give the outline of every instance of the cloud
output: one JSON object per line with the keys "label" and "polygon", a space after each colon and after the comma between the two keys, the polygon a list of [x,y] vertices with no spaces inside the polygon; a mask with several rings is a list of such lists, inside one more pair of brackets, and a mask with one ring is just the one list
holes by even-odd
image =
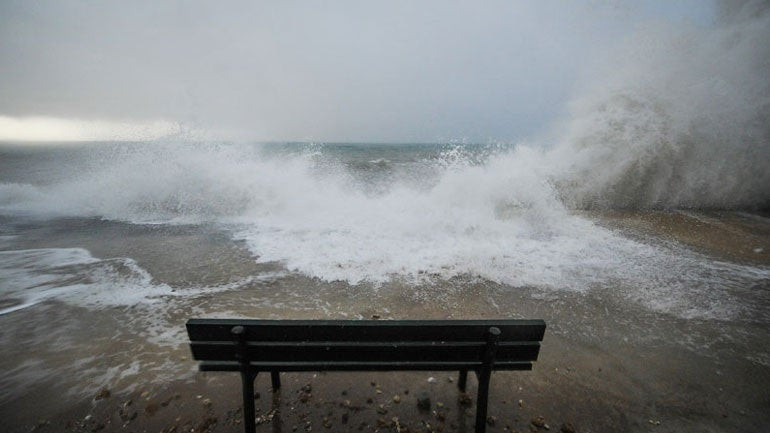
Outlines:
{"label": "cloud", "polygon": [[27,117],[17,118],[5,116],[0,116],[0,141],[36,141],[40,142],[51,141],[137,141],[155,140],[163,137],[179,135],[180,131],[179,125],[168,121],[132,122],[124,122],[97,120],[81,120],[44,117]]}
{"label": "cloud", "polygon": [[40,116],[80,119],[112,119],[123,122],[169,119],[191,128],[208,130],[227,138],[272,140],[431,141],[454,138],[511,140],[537,132],[561,112],[583,66],[643,20],[702,20],[709,7],[695,0],[678,6],[638,7],[631,3],[526,2],[484,1],[293,2],[289,1],[236,2],[97,2],[73,1],[5,1],[0,3],[0,112],[11,117]]}

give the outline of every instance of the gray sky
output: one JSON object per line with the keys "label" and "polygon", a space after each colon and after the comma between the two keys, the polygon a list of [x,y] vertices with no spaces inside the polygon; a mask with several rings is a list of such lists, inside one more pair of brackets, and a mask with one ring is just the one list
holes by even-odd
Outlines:
{"label": "gray sky", "polygon": [[229,139],[407,142],[463,139],[471,141],[514,140],[538,133],[562,113],[575,85],[588,74],[594,60],[641,25],[656,22],[705,26],[713,22],[714,4],[703,0],[630,2],[604,1],[406,1],[208,2],[186,1],[0,1],[0,138],[14,138],[9,124],[31,116],[94,122],[109,130],[111,122],[123,122],[121,127],[168,122],[206,131],[212,137]]}

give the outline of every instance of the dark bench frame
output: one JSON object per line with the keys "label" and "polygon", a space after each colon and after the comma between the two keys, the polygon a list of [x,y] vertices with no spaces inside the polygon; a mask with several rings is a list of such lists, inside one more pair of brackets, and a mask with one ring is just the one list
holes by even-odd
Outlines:
{"label": "dark bench frame", "polygon": [[478,381],[475,432],[485,433],[490,376],[493,370],[530,370],[537,357],[546,326],[543,320],[280,320],[190,319],[186,324],[194,359],[200,361],[200,371],[240,371],[242,380],[244,428],[246,433],[255,433],[254,381],[259,371],[270,372],[273,390],[280,389],[280,371],[393,371],[398,370],[459,371],[458,388],[465,392],[468,371],[475,371]]}

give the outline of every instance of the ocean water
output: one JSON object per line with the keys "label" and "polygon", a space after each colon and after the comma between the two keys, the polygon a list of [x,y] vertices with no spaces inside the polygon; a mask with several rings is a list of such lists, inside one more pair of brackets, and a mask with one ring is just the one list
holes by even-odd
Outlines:
{"label": "ocean water", "polygon": [[[165,317],[177,308],[204,315],[358,317],[381,307],[399,311],[406,299],[379,306],[370,300],[394,291],[423,303],[467,296],[472,287],[482,287],[501,299],[511,295],[545,299],[598,298],[678,319],[766,325],[770,317],[767,300],[770,277],[766,248],[769,220],[761,211],[729,211],[738,222],[699,211],[665,211],[696,233],[698,218],[730,226],[716,235],[729,238],[731,230],[748,231],[739,259],[720,253],[719,245],[704,250],[651,230],[626,230],[593,206],[573,207],[561,198],[573,192],[549,170],[550,152],[522,146],[450,144],[374,144],[92,143],[69,145],[2,145],[0,164],[0,202],[2,246],[0,253],[0,317],[9,321],[58,304],[85,311],[143,311],[143,335],[149,340],[176,346],[183,341],[178,322]],[[621,221],[631,221],[657,211],[642,200]],[[229,297],[244,291],[262,307],[253,311]],[[443,314],[462,314],[462,305],[442,304]],[[763,349],[743,355],[766,360]],[[265,286],[281,286],[268,295]],[[494,309],[494,314],[521,314]],[[332,301],[340,296],[349,297],[348,302]],[[761,193],[754,205],[764,204]]]}
{"label": "ocean water", "polygon": [[[534,287],[546,290],[579,292],[619,284],[636,287],[637,296],[653,308],[665,306],[678,314],[708,317],[729,317],[733,308],[712,297],[736,281],[764,281],[768,275],[764,267],[709,259],[681,247],[631,238],[595,222],[599,209],[566,205],[563,196],[579,194],[580,188],[563,187],[564,179],[548,172],[551,153],[523,146],[326,144],[138,144],[96,143],[66,146],[3,146],[0,210],[4,217],[3,234],[7,250],[25,242],[35,231],[22,228],[35,223],[44,227],[76,226],[78,239],[108,222],[124,227],[152,227],[157,231],[180,229],[217,232],[248,252],[255,262],[322,281],[377,287],[394,282],[417,285],[470,276],[513,287]],[[39,263],[42,269],[70,266],[92,267],[97,259],[75,242],[72,249],[4,252],[9,273]],[[61,297],[57,292],[12,290],[20,305],[6,300],[5,313],[42,299]],[[636,212],[651,210],[645,194],[634,184],[613,209],[624,208],[632,194],[637,194]],[[132,262],[139,258],[127,255],[120,264],[141,281],[153,280]],[[764,207],[765,195],[760,193],[748,210]],[[29,276],[13,274],[5,280],[17,285]],[[763,258],[764,245],[747,245]],[[727,208],[735,194],[720,198]],[[719,198],[703,197],[705,207]],[[45,286],[45,280],[33,280],[30,285]],[[104,239],[104,244],[119,243],[121,239]],[[746,183],[757,181],[746,171]]]}

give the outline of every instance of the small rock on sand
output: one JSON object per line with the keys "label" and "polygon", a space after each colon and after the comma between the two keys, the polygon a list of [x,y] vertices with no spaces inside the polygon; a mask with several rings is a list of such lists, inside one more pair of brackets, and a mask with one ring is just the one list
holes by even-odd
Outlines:
{"label": "small rock on sand", "polygon": [[539,429],[547,429],[550,427],[546,424],[544,416],[538,416],[533,418],[532,417],[531,423],[533,426]]}
{"label": "small rock on sand", "polygon": [[157,411],[158,409],[158,405],[154,403],[149,403],[145,408],[145,413],[150,416],[154,415]]}
{"label": "small rock on sand", "polygon": [[563,423],[560,429],[561,433],[577,433],[577,431],[574,426],[570,423]]}
{"label": "small rock on sand", "polygon": [[417,403],[418,409],[425,411],[429,411],[431,407],[431,402],[430,397],[427,392],[422,392],[418,395],[417,399]]}
{"label": "small rock on sand", "polygon": [[102,388],[98,394],[96,395],[95,400],[106,399],[110,397],[111,396],[111,392],[106,388]]}
{"label": "small rock on sand", "polygon": [[218,420],[216,417],[210,416],[211,417],[206,417],[198,426],[198,428],[194,430],[200,432],[205,432],[207,431],[216,424]]}

